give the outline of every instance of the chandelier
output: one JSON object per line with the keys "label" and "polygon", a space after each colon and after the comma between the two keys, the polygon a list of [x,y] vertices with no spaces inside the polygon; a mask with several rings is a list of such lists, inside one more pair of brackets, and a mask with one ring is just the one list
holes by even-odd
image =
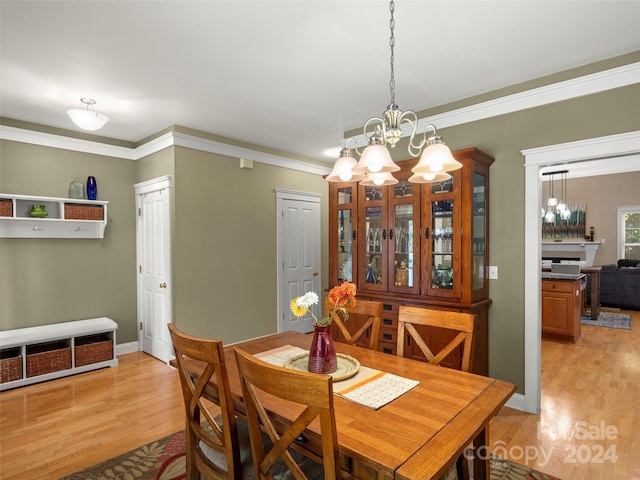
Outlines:
{"label": "chandelier", "polygon": [[[547,202],[547,207],[546,211],[542,207],[542,217],[545,223],[555,223],[558,221],[568,221],[571,217],[571,211],[565,202],[566,198],[566,175],[569,170],[562,170],[564,171],[546,172],[541,175],[550,176],[549,185],[549,194]],[[554,192],[554,175],[561,175],[561,199],[556,198]]]}
{"label": "chandelier", "polygon": [[[363,185],[391,185],[399,182],[391,173],[401,169],[392,159],[388,147],[393,149],[403,135],[402,124],[407,123],[412,131],[408,145],[408,152],[413,157],[420,156],[420,160],[411,170],[413,174],[408,181],[415,183],[441,182],[452,177],[448,172],[461,168],[462,164],[455,159],[432,123],[426,126],[423,133],[416,135],[418,120],[416,113],[410,110],[402,111],[395,102],[394,37],[395,22],[394,18],[395,2],[390,0],[390,63],[391,69],[389,86],[391,99],[389,104],[381,117],[372,117],[364,125],[363,132],[368,144],[361,153],[356,145],[352,150],[348,146],[350,141],[356,142],[353,138],[347,139],[333,170],[326,178],[330,182],[358,181]],[[361,157],[358,162],[353,155],[354,150]]]}
{"label": "chandelier", "polygon": [[76,108],[67,110],[67,114],[76,125],[84,130],[93,131],[98,130],[104,126],[108,122],[109,118],[108,116],[104,114],[91,109],[89,108],[96,104],[96,101],[90,98],[81,98],[80,101],[87,107],[83,108]]}

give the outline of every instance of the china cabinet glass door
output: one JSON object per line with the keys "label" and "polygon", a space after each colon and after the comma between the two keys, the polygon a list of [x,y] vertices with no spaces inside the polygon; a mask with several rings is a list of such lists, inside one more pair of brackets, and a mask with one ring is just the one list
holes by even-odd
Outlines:
{"label": "china cabinet glass door", "polygon": [[356,263],[354,256],[356,237],[356,184],[345,183],[338,186],[332,193],[330,200],[330,221],[333,225],[330,229],[331,235],[329,241],[329,247],[332,253],[329,257],[333,260],[330,265],[330,287],[345,281],[355,281]]}
{"label": "china cabinet glass door", "polygon": [[360,209],[361,215],[359,229],[361,233],[359,241],[359,251],[362,256],[358,259],[362,266],[359,270],[358,287],[360,289],[377,291],[386,290],[387,284],[386,258],[388,245],[388,232],[386,224],[387,218],[385,207],[384,196],[386,192],[386,187],[372,186],[360,186],[360,201],[364,207]]}
{"label": "china cabinet glass door", "polygon": [[425,211],[427,218],[424,222],[427,226],[425,230],[427,258],[426,288],[429,295],[448,297],[458,297],[460,293],[460,286],[459,269],[461,244],[460,219],[460,206],[454,195],[454,185],[457,175],[446,181],[432,184],[426,188],[430,188],[428,207]]}
{"label": "china cabinet glass door", "polygon": [[486,176],[474,171],[473,178],[472,219],[472,283],[474,292],[488,288],[487,282],[486,265],[487,224],[486,217]]}
{"label": "china cabinet glass door", "polygon": [[419,293],[420,252],[416,241],[419,237],[419,218],[416,218],[416,212],[419,212],[420,192],[420,186],[409,182],[406,178],[399,178],[399,183],[388,188],[391,192],[389,230],[389,248],[392,253],[389,257],[388,271],[390,272],[389,285],[389,291],[412,293]]}

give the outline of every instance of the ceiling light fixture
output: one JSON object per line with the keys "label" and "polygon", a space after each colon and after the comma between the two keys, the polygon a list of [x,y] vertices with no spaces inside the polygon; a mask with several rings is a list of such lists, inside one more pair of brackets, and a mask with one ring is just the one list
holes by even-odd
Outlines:
{"label": "ceiling light fixture", "polygon": [[403,135],[402,124],[407,123],[412,130],[408,145],[408,152],[413,157],[421,156],[419,162],[411,169],[414,174],[408,181],[415,183],[424,183],[440,181],[450,178],[448,172],[461,168],[462,164],[455,159],[432,123],[426,126],[422,136],[416,134],[418,119],[414,110],[401,111],[395,102],[394,37],[395,22],[394,18],[395,2],[390,0],[390,64],[391,68],[390,81],[390,90],[391,100],[382,117],[372,117],[364,125],[363,132],[368,141],[368,145],[361,153],[356,146],[354,150],[360,155],[360,161],[349,170],[353,176],[349,178],[349,171],[345,169],[345,165],[352,164],[354,159],[352,150],[347,147],[348,139],[341,154],[327,180],[335,182],[344,181],[361,181],[376,184],[381,181],[378,174],[375,180],[368,181],[368,176],[385,172],[385,184],[393,184],[399,182],[390,173],[401,169],[393,161],[387,147],[394,148]]}
{"label": "ceiling light fixture", "polygon": [[90,109],[96,102],[95,100],[88,98],[81,98],[80,101],[87,106],[84,108],[76,108],[67,110],[67,114],[71,119],[79,128],[90,131],[100,130],[108,121],[109,117],[108,116]]}
{"label": "ceiling light fixture", "polygon": [[[550,176],[549,185],[549,194],[547,202],[547,209],[543,216],[545,223],[556,223],[561,220],[565,221],[571,219],[571,212],[567,205],[565,200],[566,190],[566,175],[569,170],[562,170],[564,171],[546,172],[542,173],[543,176]],[[561,175],[561,189],[562,199],[558,200],[554,194],[554,175]]]}

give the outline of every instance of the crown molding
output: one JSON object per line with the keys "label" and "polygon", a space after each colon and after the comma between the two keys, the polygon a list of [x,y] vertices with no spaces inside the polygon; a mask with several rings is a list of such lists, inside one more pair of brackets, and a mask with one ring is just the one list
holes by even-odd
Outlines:
{"label": "crown molding", "polygon": [[577,141],[522,150],[521,152],[525,158],[525,167],[534,165],[539,166],[550,164],[560,164],[564,162],[575,162],[588,160],[603,159],[636,155],[640,152],[640,130],[631,132]]}
{"label": "crown molding", "polygon": [[[172,146],[179,146],[237,158],[243,158],[270,165],[321,175],[330,173],[331,168],[308,163],[277,155],[224,143],[178,132],[169,132],[135,148],[124,147],[0,125],[0,139],[131,160],[137,160]],[[422,130],[429,124],[436,124],[439,129],[471,122],[612,89],[639,83],[640,79],[640,62],[619,67],[484,102],[432,116],[418,119],[418,131]],[[359,146],[367,145],[366,137],[362,134],[354,138]],[[411,132],[403,125],[403,133],[407,136]]]}
{"label": "crown molding", "polygon": [[132,160],[135,160],[135,150],[130,148],[58,135],[6,126],[0,124],[0,139],[48,147],[106,156]]}
{"label": "crown molding", "polygon": [[[640,83],[640,62],[637,62],[565,81],[525,91],[427,117],[418,120],[417,132],[423,132],[427,125],[434,124],[439,129],[449,127],[532,108],[630,85]],[[365,134],[354,137],[359,148],[368,144]],[[412,133],[409,124],[402,124],[403,136],[408,136]]]}
{"label": "crown molding", "polygon": [[137,160],[172,146],[179,146],[232,157],[244,158],[261,163],[319,175],[328,175],[332,168],[312,164],[276,155],[223,143],[177,132],[169,132],[146,143],[136,148],[129,148],[29,130],[0,125],[0,139],[42,146],[131,160]]}
{"label": "crown molding", "polygon": [[252,149],[236,146],[177,132],[173,132],[173,137],[174,145],[236,158],[242,158],[255,161],[260,163],[321,175],[326,175],[331,172],[331,168],[295,160],[289,158]]}

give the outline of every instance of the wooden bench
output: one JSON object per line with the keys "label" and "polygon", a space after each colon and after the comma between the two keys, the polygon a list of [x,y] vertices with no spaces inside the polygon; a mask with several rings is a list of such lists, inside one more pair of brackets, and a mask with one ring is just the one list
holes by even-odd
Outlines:
{"label": "wooden bench", "polygon": [[97,318],[9,330],[0,332],[0,391],[106,367],[119,365],[115,352],[117,323],[110,318],[101,317]]}

